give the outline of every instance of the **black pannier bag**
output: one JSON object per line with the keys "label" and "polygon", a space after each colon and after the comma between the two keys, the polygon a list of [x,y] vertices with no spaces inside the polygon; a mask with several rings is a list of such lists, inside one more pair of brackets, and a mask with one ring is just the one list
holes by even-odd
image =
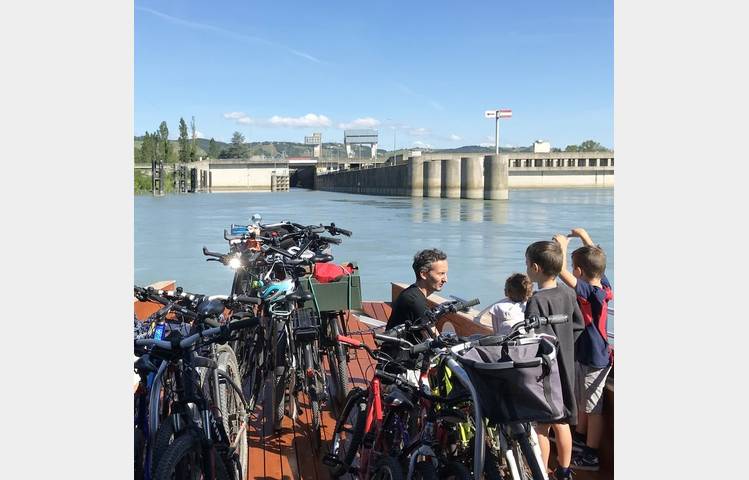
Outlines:
{"label": "black pannier bag", "polygon": [[564,407],[557,355],[556,338],[545,335],[514,341],[510,345],[487,346],[477,346],[457,356],[458,361],[468,374],[477,391],[483,415],[493,423],[531,422],[552,423],[566,416],[566,411]]}

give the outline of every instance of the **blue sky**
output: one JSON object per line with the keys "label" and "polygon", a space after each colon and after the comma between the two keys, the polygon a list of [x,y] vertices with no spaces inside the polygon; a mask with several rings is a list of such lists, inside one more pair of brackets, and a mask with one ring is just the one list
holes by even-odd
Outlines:
{"label": "blue sky", "polygon": [[464,145],[494,145],[494,120],[484,118],[485,109],[512,108],[513,118],[500,121],[500,145],[526,146],[541,138],[560,148],[591,138],[613,149],[613,2],[597,0],[573,1],[520,1],[428,2],[284,1],[135,1],[135,135],[155,130],[163,119],[168,123],[171,138],[177,138],[180,116],[189,124],[193,115],[199,136],[229,142],[234,131],[240,131],[248,142],[266,140],[303,141],[304,136],[320,131],[324,142],[342,142],[344,128],[377,128],[380,133],[380,148],[405,147],[455,148]]}

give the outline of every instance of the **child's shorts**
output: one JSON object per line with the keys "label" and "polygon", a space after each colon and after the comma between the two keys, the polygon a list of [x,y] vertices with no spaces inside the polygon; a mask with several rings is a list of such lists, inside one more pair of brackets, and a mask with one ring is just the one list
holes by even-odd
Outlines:
{"label": "child's shorts", "polygon": [[589,414],[601,414],[603,407],[603,391],[605,387],[607,377],[611,367],[609,366],[601,368],[585,365],[575,362],[576,378],[576,396],[579,410]]}

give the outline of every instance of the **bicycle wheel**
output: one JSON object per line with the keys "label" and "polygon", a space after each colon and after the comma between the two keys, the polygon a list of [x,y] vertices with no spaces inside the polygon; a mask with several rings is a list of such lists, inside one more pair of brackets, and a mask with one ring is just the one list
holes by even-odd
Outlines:
{"label": "bicycle wheel", "polygon": [[[165,452],[155,470],[154,480],[199,480],[205,478],[203,470],[204,462],[200,439],[195,435],[187,434],[178,436]],[[215,462],[215,480],[231,480],[223,461],[213,449],[213,455]]]}
{"label": "bicycle wheel", "polygon": [[146,442],[144,432],[139,428],[135,428],[134,433],[134,476],[135,480],[143,479],[145,473],[146,447]]}
{"label": "bicycle wheel", "polygon": [[240,368],[244,363],[245,375],[242,379],[245,391],[248,408],[248,412],[253,412],[257,404],[259,396],[264,384],[266,355],[264,334],[261,328],[257,327],[247,339],[250,345],[245,347],[246,354],[240,362]]}
{"label": "bicycle wheel", "polygon": [[397,459],[388,455],[384,455],[377,463],[374,469],[372,479],[375,480],[401,480],[405,479],[403,469]]}
{"label": "bicycle wheel", "polygon": [[312,427],[310,438],[312,447],[315,451],[319,450],[321,442],[321,418],[320,407],[316,387],[312,386],[309,390],[309,397],[312,413]]}
{"label": "bicycle wheel", "polygon": [[514,441],[511,448],[506,454],[505,457],[510,474],[513,480],[530,480],[533,478],[531,469],[529,467],[518,443]]}
{"label": "bicycle wheel", "polygon": [[544,470],[539,462],[539,459],[530,442],[528,436],[524,436],[519,439],[520,449],[523,455],[523,459],[525,464],[530,471],[534,480],[544,480]]}
{"label": "bicycle wheel", "polygon": [[[225,431],[228,437],[230,445],[237,444],[236,452],[239,458],[239,463],[235,477],[240,479],[247,470],[248,450],[246,424],[246,415],[241,396],[221,374],[219,380],[219,409],[221,413]],[[236,384],[240,384],[238,364],[233,350],[227,345],[222,345],[217,348],[217,360],[218,368],[227,374],[230,379]]]}
{"label": "bicycle wheel", "polygon": [[271,332],[272,347],[271,354],[271,368],[272,372],[271,377],[272,382],[271,389],[271,395],[265,397],[264,404],[264,414],[272,423],[274,432],[280,430],[281,423],[284,415],[284,411],[286,387],[289,370],[286,360],[286,331],[283,324],[284,320],[272,319],[274,326]]}
{"label": "bicycle wheel", "polygon": [[151,451],[151,463],[150,468],[151,476],[153,477],[156,466],[162,457],[164,453],[173,441],[174,434],[173,427],[173,422],[171,416],[162,421],[156,434]]}
{"label": "bicycle wheel", "polygon": [[359,388],[354,388],[349,394],[343,409],[336,423],[331,444],[330,455],[336,459],[337,463],[329,468],[333,477],[338,477],[346,473],[351,466],[358,467],[357,454],[363,439],[366,420],[367,401],[365,391]]}
{"label": "bicycle wheel", "polygon": [[340,331],[338,324],[339,315],[330,315],[328,319],[330,340],[335,343],[332,347],[327,348],[328,361],[330,368],[334,397],[334,401],[338,409],[345,404],[346,398],[350,390],[349,381],[350,383],[346,352],[344,346],[339,343],[336,339]]}

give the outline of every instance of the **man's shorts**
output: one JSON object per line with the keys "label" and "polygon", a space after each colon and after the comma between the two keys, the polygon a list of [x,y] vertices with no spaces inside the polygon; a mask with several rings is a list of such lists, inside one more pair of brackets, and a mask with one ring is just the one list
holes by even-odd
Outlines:
{"label": "man's shorts", "polygon": [[601,368],[585,365],[575,362],[576,380],[576,396],[579,410],[589,414],[601,414],[603,407],[603,393],[606,383],[606,379],[611,367],[609,366]]}

